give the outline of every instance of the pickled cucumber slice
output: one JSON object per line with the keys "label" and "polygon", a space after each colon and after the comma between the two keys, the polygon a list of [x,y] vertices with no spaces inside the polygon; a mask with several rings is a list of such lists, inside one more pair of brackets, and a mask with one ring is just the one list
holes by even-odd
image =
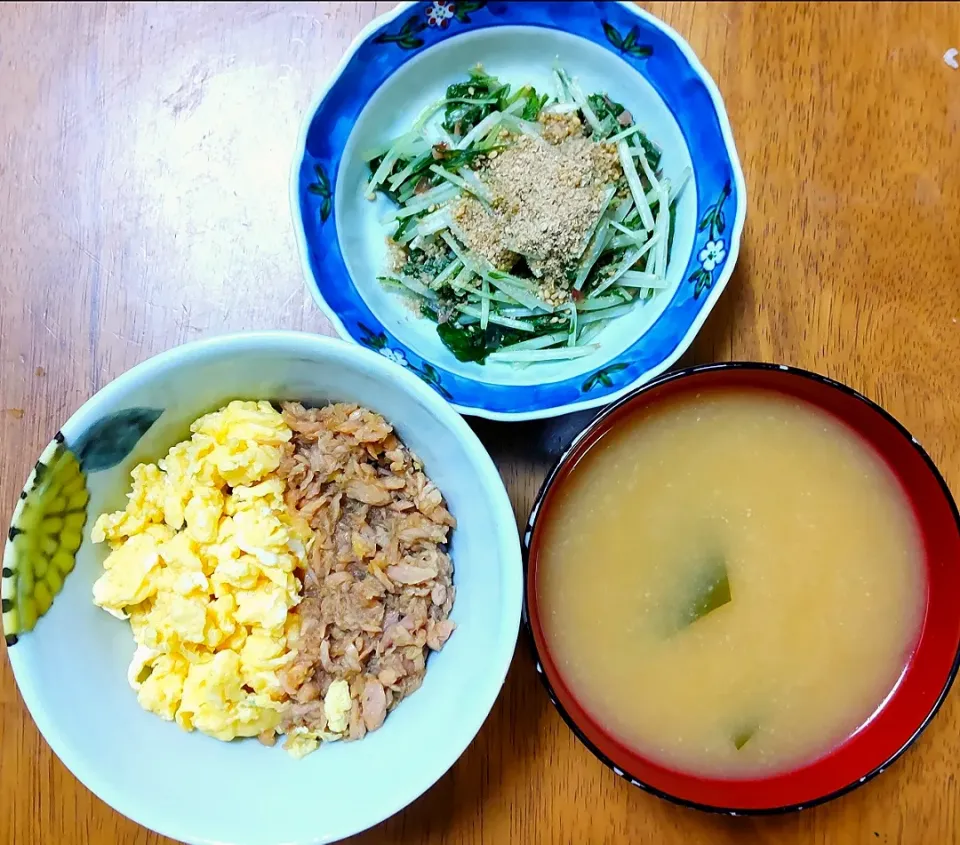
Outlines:
{"label": "pickled cucumber slice", "polygon": [[59,433],[42,454],[30,475],[15,509],[5,546],[0,590],[3,628],[8,647],[15,644],[19,635],[32,630],[38,619],[49,610],[55,597],[62,589],[65,577],[74,567],[76,553],[81,544],[89,495],[84,474],[76,457],[64,444]]}

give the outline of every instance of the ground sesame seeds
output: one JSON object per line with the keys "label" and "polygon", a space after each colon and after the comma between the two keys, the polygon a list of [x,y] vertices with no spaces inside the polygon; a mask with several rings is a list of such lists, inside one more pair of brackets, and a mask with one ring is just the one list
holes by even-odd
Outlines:
{"label": "ground sesame seeds", "polygon": [[615,147],[585,138],[577,115],[546,114],[541,117],[542,137],[515,136],[507,150],[490,152],[484,167],[477,172],[494,197],[488,206],[466,195],[453,207],[453,218],[469,247],[503,271],[512,269],[522,259],[540,283],[539,295],[553,306],[569,300],[569,271],[576,264],[601,213],[605,186],[616,183],[622,175]]}

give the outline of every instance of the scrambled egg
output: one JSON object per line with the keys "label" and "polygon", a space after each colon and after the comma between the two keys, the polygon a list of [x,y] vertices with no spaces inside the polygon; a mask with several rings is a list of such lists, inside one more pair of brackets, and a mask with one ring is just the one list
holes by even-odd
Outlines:
{"label": "scrambled egg", "polygon": [[298,603],[301,586],[294,569],[303,567],[311,534],[308,524],[288,511],[283,500],[284,484],[276,475],[283,445],[293,435],[280,414],[267,402],[236,401],[193,422],[191,439],[176,445],[156,464],[140,464],[132,471],[133,485],[125,510],[100,516],[93,529],[93,542],[109,542],[111,551],[93,588],[94,603],[118,617],[130,620],[137,646],[127,675],[142,707],[189,730],[196,729],[222,740],[255,735],[278,727],[284,696],[277,672],[291,659],[295,622],[289,611]]}
{"label": "scrambled egg", "polygon": [[327,720],[327,731],[314,732],[303,726],[295,727],[285,744],[286,750],[294,757],[301,758],[315,750],[323,740],[334,741],[341,738],[349,730],[349,721],[352,704],[348,682],[344,680],[336,680],[331,683],[324,698],[324,709]]}

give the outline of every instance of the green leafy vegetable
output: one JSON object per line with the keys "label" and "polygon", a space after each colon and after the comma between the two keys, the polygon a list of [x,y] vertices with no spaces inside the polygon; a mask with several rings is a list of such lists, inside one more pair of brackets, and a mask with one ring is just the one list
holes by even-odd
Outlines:
{"label": "green leafy vegetable", "polygon": [[473,100],[493,99],[490,103],[449,102],[446,106],[442,125],[445,131],[456,137],[462,137],[477,124],[498,107],[500,92],[505,89],[509,92],[509,86],[502,85],[497,78],[486,73],[478,66],[470,71],[470,80],[448,86],[446,93],[447,99]]}
{"label": "green leafy vegetable", "polygon": [[451,321],[437,324],[437,333],[443,343],[460,362],[482,362],[489,353],[484,331],[476,324],[461,326]]}
{"label": "green leafy vegetable", "polygon": [[[610,99],[607,95],[596,93],[587,96],[587,102],[600,122],[603,130],[602,137],[610,137],[623,129],[624,125],[620,123],[620,116],[624,113],[625,109],[623,105]],[[631,119],[626,125],[632,125],[633,121]]]}
{"label": "green leafy vegetable", "polygon": [[418,221],[416,217],[412,216],[401,220],[397,230],[392,237],[397,241],[402,243],[412,236],[418,225]]}
{"label": "green leafy vegetable", "polygon": [[601,121],[611,118],[616,122],[625,109],[623,105],[612,100],[604,94],[594,93],[587,97],[588,102],[596,115]]}
{"label": "green leafy vegetable", "polygon": [[[523,256],[498,273],[488,258],[470,246],[472,226],[456,205],[468,197],[478,197],[486,213],[499,214],[501,198],[493,193],[486,169],[497,167],[490,154],[510,149],[520,137],[542,134],[536,123],[551,96],[527,84],[512,88],[477,65],[463,80],[446,87],[446,96],[423,108],[408,132],[381,142],[363,155],[372,170],[364,192],[384,195],[398,207],[382,218],[389,236],[405,255],[381,280],[387,288],[414,300],[423,315],[434,322],[440,339],[458,360],[483,363],[492,353],[503,353],[490,360],[519,365],[588,355],[598,345],[591,343],[606,324],[667,288],[665,252],[674,235],[677,197],[690,174],[685,173],[670,197],[669,218],[666,193],[652,184],[665,178],[660,172],[661,152],[640,130],[622,104],[601,92],[585,95],[577,80],[561,69],[554,70],[561,89],[555,112],[577,116],[597,140],[615,138],[624,176],[604,186],[604,200],[589,230],[581,239],[581,249],[564,262],[570,297],[549,298],[542,285],[549,280]],[[698,588],[675,631],[729,600],[729,584],[721,578]],[[633,30],[610,41],[626,54],[639,57],[647,48],[637,43],[639,32]],[[308,189],[328,202],[320,210],[321,216],[328,212],[332,191],[324,176]],[[584,382],[583,391],[612,385],[609,367]],[[718,212],[708,224],[722,234],[725,221]]]}
{"label": "green leafy vegetable", "polygon": [[[459,361],[483,363],[487,356],[503,347],[529,339],[531,334],[491,323],[485,331],[481,329],[479,323],[473,323],[465,326],[455,322],[450,321],[437,324],[437,333],[441,340]],[[540,332],[548,325],[554,330],[563,329],[564,323],[550,324],[547,318],[529,321]],[[425,311],[425,316],[432,316]]]}
{"label": "green leafy vegetable", "polygon": [[639,131],[635,137],[640,143],[643,149],[648,163],[651,170],[655,172],[659,171],[662,153],[658,147],[649,139],[643,131]]}
{"label": "green leafy vegetable", "polygon": [[538,95],[535,89],[531,88],[529,97],[520,115],[522,119],[535,122],[549,97],[549,94]]}
{"label": "green leafy vegetable", "polygon": [[667,246],[667,256],[671,255],[676,226],[676,220],[677,204],[680,197],[676,197],[669,205],[669,220]]}
{"label": "green leafy vegetable", "polygon": [[449,263],[452,257],[445,253],[428,257],[422,250],[409,250],[407,262],[402,266],[400,273],[415,277],[426,276],[432,278],[436,277]]}
{"label": "green leafy vegetable", "polygon": [[446,169],[454,172],[470,164],[480,156],[485,155],[492,151],[505,149],[504,145],[491,145],[489,146],[479,146],[462,150],[445,150],[439,153],[434,157],[437,161],[431,163],[439,163]]}
{"label": "green leafy vegetable", "polygon": [[[398,204],[400,203],[399,193],[397,191],[390,189],[388,183],[382,183],[377,190],[382,193],[394,202]],[[381,155],[373,159],[369,162],[369,166],[371,174],[375,173],[383,162],[385,155]]]}

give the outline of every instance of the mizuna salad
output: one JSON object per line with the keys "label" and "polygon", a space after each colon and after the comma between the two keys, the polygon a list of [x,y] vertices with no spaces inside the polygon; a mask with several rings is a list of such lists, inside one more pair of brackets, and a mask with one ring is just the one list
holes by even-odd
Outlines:
{"label": "mizuna salad", "polygon": [[584,94],[575,79],[559,66],[553,69],[554,92],[547,94],[525,84],[515,90],[477,65],[465,81],[448,86],[446,96],[423,111],[408,132],[367,153],[371,175],[365,189],[369,200],[382,193],[396,205],[386,219],[391,264],[379,281],[410,299],[417,312],[435,322],[440,339],[460,361],[524,364],[586,357],[597,348],[595,338],[608,321],[622,317],[664,290],[677,201],[690,175],[689,168],[672,181],[661,174],[661,150],[648,138],[629,111],[603,93]]}

